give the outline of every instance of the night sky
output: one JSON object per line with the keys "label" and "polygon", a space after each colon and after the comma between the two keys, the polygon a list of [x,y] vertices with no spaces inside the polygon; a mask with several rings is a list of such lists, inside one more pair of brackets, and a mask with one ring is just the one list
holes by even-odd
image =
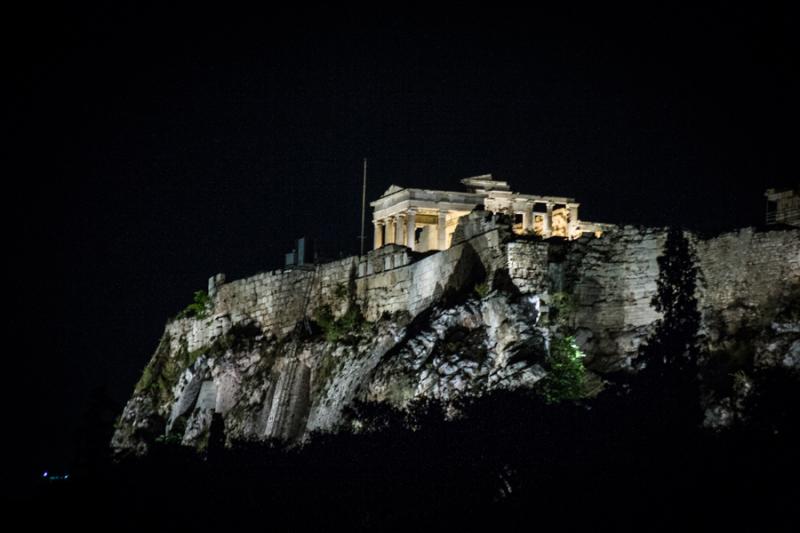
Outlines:
{"label": "night sky", "polygon": [[657,226],[675,223],[710,232],[762,222],[765,188],[797,184],[797,19],[782,7],[738,9],[719,3],[706,7],[515,13],[454,12],[443,15],[402,9],[384,14],[347,11],[271,13],[123,8],[30,13],[24,17],[25,37],[18,44],[20,102],[12,101],[12,125],[25,144],[26,163],[17,177],[23,192],[6,198],[13,219],[9,285],[22,290],[11,326],[24,342],[5,355],[23,363],[23,389],[6,408],[23,414],[18,431],[26,435],[23,468],[70,468],[81,423],[94,390],[104,389],[120,410],[157,344],[166,319],[181,310],[216,271],[235,279],[279,267],[294,238],[305,235],[319,239],[327,257],[357,253],[360,218],[361,159],[369,158],[368,199],[376,199],[390,184],[460,191],[459,178],[488,172],[508,181],[516,192],[573,196],[581,203],[581,219]]}

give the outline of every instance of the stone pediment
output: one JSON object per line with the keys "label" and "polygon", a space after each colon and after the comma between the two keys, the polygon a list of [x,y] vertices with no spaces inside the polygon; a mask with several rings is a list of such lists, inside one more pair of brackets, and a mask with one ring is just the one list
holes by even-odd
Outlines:
{"label": "stone pediment", "polygon": [[381,196],[381,198],[384,197],[388,196],[396,192],[403,190],[405,188],[395,185],[391,185]]}

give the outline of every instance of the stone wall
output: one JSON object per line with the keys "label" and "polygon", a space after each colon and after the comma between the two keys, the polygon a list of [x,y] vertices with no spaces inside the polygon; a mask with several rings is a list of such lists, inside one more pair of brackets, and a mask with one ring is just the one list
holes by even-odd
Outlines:
{"label": "stone wall", "polygon": [[539,294],[548,290],[548,269],[549,265],[548,256],[549,244],[544,241],[517,241],[506,244],[507,266],[510,278],[523,294]]}
{"label": "stone wall", "polygon": [[512,280],[522,293],[538,294],[542,301],[542,312],[555,318],[557,305],[561,322],[575,331],[578,343],[596,369],[626,368],[636,354],[641,344],[651,332],[653,324],[660,316],[649,304],[655,294],[658,271],[657,257],[661,252],[666,234],[662,229],[625,227],[609,227],[601,238],[586,236],[575,241],[518,241],[507,244],[509,272]]}
{"label": "stone wall", "polygon": [[642,344],[651,334],[655,323],[661,316],[650,304],[657,291],[656,281],[659,273],[657,257],[661,255],[667,232],[661,229],[624,226],[608,232],[598,239],[584,238],[575,243],[575,248],[565,255],[559,279],[553,279],[554,284],[561,284],[564,291],[572,295],[573,322],[577,340],[597,369],[606,370],[628,367]]}
{"label": "stone wall", "polygon": [[369,252],[359,259],[358,270],[358,277],[362,277],[392,270],[392,269],[405,266],[418,259],[421,254],[415,254],[406,246],[391,243]]}
{"label": "stone wall", "polygon": [[279,336],[289,333],[299,321],[303,319],[306,300],[308,316],[313,316],[315,311],[323,305],[330,305],[336,314],[342,314],[346,308],[347,300],[340,295],[352,285],[355,275],[358,257],[352,257],[320,265],[316,270],[292,269],[271,271],[223,284],[216,284],[216,293],[212,299],[213,307],[210,316],[202,319],[189,318],[172,320],[165,329],[170,335],[174,350],[178,348],[177,342],[184,338],[189,352],[210,344],[215,338],[224,333],[233,325],[248,321],[254,321],[266,332]]}
{"label": "stone wall", "polygon": [[[661,254],[666,237],[666,229],[626,226],[609,228],[601,238],[586,236],[575,241],[508,240],[509,232],[498,227],[497,220],[478,212],[470,215],[459,234],[460,241],[444,251],[427,255],[415,254],[403,246],[387,245],[360,258],[352,257],[318,266],[316,270],[276,270],[216,286],[213,314],[209,318],[175,320],[166,325],[175,353],[179,342],[186,342],[190,351],[208,344],[236,323],[254,319],[264,330],[280,337],[288,333],[303,318],[306,299],[309,318],[320,306],[329,305],[336,316],[344,312],[351,301],[359,305],[367,320],[375,321],[384,313],[407,311],[413,317],[450,291],[472,291],[476,282],[491,278],[503,268],[523,294],[540,294],[545,314],[555,295],[561,295],[560,305],[568,307],[570,325],[575,329],[578,343],[600,370],[628,366],[660,317],[651,305],[659,272],[657,258]],[[697,253],[699,272],[698,300],[705,324],[724,322],[726,330],[735,330],[747,314],[768,307],[790,287],[797,287],[800,274],[800,229],[783,229],[761,232],[749,228],[704,240],[687,233]]]}
{"label": "stone wall", "polygon": [[502,233],[496,229],[492,229],[453,246],[448,249],[425,257],[413,263],[361,278],[356,280],[358,300],[361,304],[365,317],[369,320],[376,320],[383,313],[406,311],[415,316],[449,291],[469,290],[473,288],[464,285],[488,278],[499,268],[504,268],[506,264],[504,249],[501,245]]}
{"label": "stone wall", "polygon": [[415,316],[447,292],[462,290],[465,283],[471,284],[490,276],[498,269],[508,267],[503,241],[511,232],[498,223],[498,216],[483,212],[476,212],[465,217],[459,231],[459,242],[442,252],[425,255],[414,253],[404,246],[389,244],[362,257],[351,257],[304,269],[288,269],[265,272],[246,278],[225,283],[224,275],[216,274],[209,282],[213,306],[210,316],[202,319],[187,318],[172,320],[166,327],[171,339],[173,354],[186,342],[189,352],[207,345],[234,325],[247,321],[255,321],[264,331],[279,337],[288,334],[305,315],[312,317],[321,306],[330,306],[335,316],[341,315],[352,302],[359,305],[367,320],[377,320],[382,314],[406,311]]}
{"label": "stone wall", "polygon": [[360,305],[367,320],[376,320],[384,313],[408,311],[413,317],[449,290],[459,290],[468,278],[492,275],[497,268],[504,268],[506,259],[501,240],[508,234],[497,228],[495,218],[480,213],[479,221],[474,221],[466,234],[469,238],[442,252],[427,255],[415,254],[403,246],[388,245],[368,253],[362,258],[352,257],[319,265],[316,269],[290,269],[270,271],[223,284],[224,276],[214,275],[213,309],[209,317],[201,319],[188,318],[172,320],[166,327],[176,354],[180,342],[186,342],[188,350],[192,351],[207,345],[233,325],[247,321],[255,321],[263,330],[279,337],[288,334],[305,315],[312,317],[321,306],[329,305],[336,316],[343,314],[351,301]]}
{"label": "stone wall", "polygon": [[[507,247],[510,276],[523,293],[540,293],[546,313],[557,292],[564,296],[560,304],[568,308],[570,325],[576,329],[578,342],[596,368],[607,370],[628,366],[650,334],[660,315],[650,304],[656,294],[659,271],[657,258],[661,255],[666,238],[666,228],[607,227],[604,236],[598,239],[587,237],[571,242],[510,242]],[[711,343],[757,321],[762,322],[774,315],[791,293],[800,291],[800,230],[787,228],[762,231],[746,228],[707,239],[701,239],[690,233],[685,233],[695,251],[698,269],[697,299],[702,318],[702,333],[706,333]]]}
{"label": "stone wall", "polygon": [[[447,250],[425,255],[391,244],[360,258],[352,257],[309,269],[279,270],[228,283],[219,275],[213,277],[213,308],[209,317],[174,320],[167,324],[164,338],[170,342],[168,353],[161,346],[153,358],[170,357],[182,368],[176,384],[171,365],[155,364],[151,369],[171,368],[166,385],[160,379],[138,389],[126,407],[114,441],[117,449],[140,449],[142,440],[170,429],[178,417],[185,418],[184,444],[196,445],[207,435],[213,413],[225,415],[226,431],[239,438],[297,438],[307,430],[333,428],[343,411],[368,386],[377,399],[407,399],[433,390],[442,395],[481,383],[484,391],[513,376],[529,374],[528,387],[544,374],[536,358],[512,359],[524,349],[546,354],[547,338],[573,330],[592,370],[601,372],[629,368],[661,317],[652,306],[667,229],[625,226],[609,228],[600,239],[588,236],[575,240],[514,238],[489,215],[471,212],[459,233],[459,241]],[[800,229],[753,230],[745,229],[705,240],[685,232],[696,254],[698,270],[697,299],[710,349],[724,354],[725,344],[752,345],[755,338],[771,349],[753,348],[754,359],[797,367],[800,356],[796,314],[777,325],[769,323],[800,289]],[[356,303],[369,321],[376,321],[385,313],[405,312],[414,317],[444,299],[414,328],[397,316],[361,327],[356,344],[329,342],[321,337],[281,341],[307,313],[311,318],[319,307],[328,304],[337,316]],[[251,330],[238,349],[186,354],[207,346],[237,323],[253,320],[267,335]],[[450,333],[462,335],[465,357],[447,351],[430,358]],[[474,285],[489,280],[507,288],[509,279],[525,297],[512,290],[492,292],[478,301]],[[750,337],[735,334],[745,326]],[[492,362],[481,367],[476,360]]]}
{"label": "stone wall", "polygon": [[708,239],[695,239],[694,245],[700,269],[699,306],[711,342],[727,334],[735,334],[741,327],[753,324],[754,320],[770,320],[781,307],[782,301],[789,297],[791,292],[800,290],[800,229],[772,229],[768,231],[759,231],[752,228],[746,228]]}

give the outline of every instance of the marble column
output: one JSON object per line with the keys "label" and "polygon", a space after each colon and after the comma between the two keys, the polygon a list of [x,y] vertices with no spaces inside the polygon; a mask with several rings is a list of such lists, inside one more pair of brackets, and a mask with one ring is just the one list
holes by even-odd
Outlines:
{"label": "marble column", "polygon": [[522,213],[523,217],[522,218],[522,226],[523,232],[527,233],[532,229],[533,225],[532,210],[532,206],[526,205]]}
{"label": "marble column", "polygon": [[388,217],[385,219],[385,244],[394,243],[395,241],[395,230],[394,217]]}
{"label": "marble column", "polygon": [[444,250],[447,246],[446,227],[446,223],[447,211],[443,209],[440,209],[438,214],[437,233],[438,241],[437,245],[439,250]]}
{"label": "marble column", "polygon": [[395,238],[394,242],[401,245],[404,244],[403,234],[404,228],[404,215],[395,215],[394,220],[395,234]]}
{"label": "marble column", "polygon": [[383,234],[384,226],[384,220],[378,220],[374,222],[374,249],[380,248],[384,243],[384,238]]}
{"label": "marble column", "polygon": [[407,241],[407,246],[413,250],[415,249],[415,241],[416,209],[410,208],[407,212],[407,231],[406,235]]}
{"label": "marble column", "polygon": [[567,203],[568,213],[568,238],[575,238],[578,236],[574,234],[576,234],[578,226],[578,211],[579,203]]}
{"label": "marble column", "polygon": [[546,212],[543,219],[543,237],[550,237],[552,234],[553,210],[554,204],[551,202],[546,202]]}

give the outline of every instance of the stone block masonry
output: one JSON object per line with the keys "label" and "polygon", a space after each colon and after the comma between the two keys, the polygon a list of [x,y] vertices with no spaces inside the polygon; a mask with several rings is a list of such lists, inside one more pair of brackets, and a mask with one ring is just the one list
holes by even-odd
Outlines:
{"label": "stone block masonry", "polygon": [[664,230],[623,226],[607,231],[602,238],[585,237],[575,241],[520,241],[507,243],[507,258],[510,277],[523,294],[535,294],[541,298],[543,312],[548,314],[557,299],[562,319],[576,334],[576,339],[582,350],[603,367],[628,365],[637,352],[642,341],[647,338],[654,323],[661,316],[649,305],[655,293],[658,270],[657,258],[661,252],[666,235]]}
{"label": "stone block masonry", "polygon": [[[487,391],[498,386],[531,386],[547,372],[541,365],[549,337],[574,333],[591,369],[599,373],[631,368],[643,344],[647,343],[661,316],[651,304],[658,288],[659,262],[668,234],[667,228],[606,227],[602,237],[571,240],[512,235],[506,217],[472,211],[459,226],[449,249],[424,255],[391,243],[360,258],[352,257],[304,269],[278,270],[227,283],[220,274],[208,281],[212,303],[208,317],[170,320],[148,371],[161,373],[156,380],[147,372],[125,409],[112,446],[142,453],[155,436],[177,431],[185,445],[203,446],[215,413],[223,416],[227,434],[234,439],[298,439],[312,430],[335,428],[348,404],[357,399],[390,400],[397,404],[432,393],[446,399],[465,390]],[[800,229],[777,228],[767,231],[745,229],[705,239],[684,231],[695,255],[698,272],[695,296],[701,315],[701,336],[711,355],[759,334],[773,349],[758,351],[752,342],[753,359],[792,366],[791,344],[797,342],[796,310],[800,281]],[[369,321],[379,321],[362,330],[355,345],[313,337],[282,342],[305,317],[326,305],[339,317],[355,304]],[[231,345],[229,336],[213,350],[201,351],[238,324],[255,324],[265,335],[243,328],[239,344]],[[442,347],[452,332],[468,338],[456,353]],[[537,357],[511,361],[521,349],[533,350]],[[477,283],[490,282],[496,292],[475,291]],[[421,318],[412,329],[400,314]]]}
{"label": "stone block masonry", "polygon": [[[526,241],[510,242],[506,245],[510,277],[522,292],[541,295],[545,311],[555,293],[567,294],[570,299],[571,326],[575,329],[578,342],[597,370],[609,370],[627,367],[651,334],[660,315],[651,304],[656,292],[659,273],[658,258],[663,252],[667,229],[624,226],[609,229],[601,239],[584,238],[568,243]],[[712,343],[748,324],[769,321],[781,307],[780,302],[800,290],[800,230],[787,228],[763,231],[747,228],[704,239],[689,232],[684,233],[694,249],[698,270],[697,300],[702,319],[702,331]]]}
{"label": "stone block masonry", "polygon": [[506,267],[506,259],[500,231],[491,230],[485,233],[475,236],[448,249],[428,256],[408,265],[365,276],[356,280],[358,299],[367,320],[376,320],[384,313],[406,311],[414,316],[435,302],[448,291],[468,290],[473,287],[462,287],[466,283],[475,283],[474,279],[489,279],[497,269]]}
{"label": "stone block masonry", "polygon": [[506,246],[507,260],[509,275],[515,285],[525,294],[537,294],[546,291],[548,287],[548,252],[549,246],[546,241],[521,241],[519,242],[509,242]]}
{"label": "stone block masonry", "polygon": [[370,252],[362,258],[352,257],[319,265],[314,269],[286,269],[260,273],[251,277],[226,283],[222,274],[212,276],[214,291],[212,311],[207,318],[174,320],[166,326],[176,352],[184,341],[189,351],[203,348],[236,324],[253,321],[264,331],[279,337],[286,335],[306,316],[312,317],[321,306],[329,306],[336,316],[343,314],[351,301],[359,305],[366,319],[372,321],[377,320],[384,313],[407,311],[414,316],[434,302],[448,290],[460,290],[463,283],[476,274],[469,270],[477,267],[482,277],[491,276],[499,268],[507,268],[507,263],[503,241],[510,232],[498,227],[495,218],[479,212],[473,219],[470,236],[447,250],[429,255],[414,254],[406,247],[392,244]]}
{"label": "stone block masonry", "polygon": [[[629,365],[661,316],[651,305],[659,272],[657,260],[666,239],[666,228],[612,227],[600,238],[586,237],[573,241],[515,240],[494,221],[482,222],[478,213],[468,221],[475,228],[447,250],[426,255],[415,254],[403,246],[389,244],[360,258],[352,257],[316,266],[316,270],[277,270],[226,283],[223,276],[214,276],[213,312],[205,319],[176,319],[167,325],[174,354],[183,342],[190,351],[206,346],[235,324],[253,320],[266,332],[279,337],[288,334],[305,315],[312,317],[321,306],[328,305],[337,316],[343,314],[351,302],[359,305],[367,321],[377,320],[385,313],[407,312],[413,317],[451,291],[472,289],[476,279],[492,279],[498,270],[505,270],[522,293],[540,295],[545,311],[555,293],[569,294],[573,325],[580,346],[602,369]],[[740,309],[743,305],[752,313],[766,308],[781,294],[797,286],[800,273],[800,229],[785,229],[761,232],[748,228],[704,240],[687,233],[696,253],[699,270],[698,302],[705,321],[722,320],[732,329],[742,320]]]}
{"label": "stone block masonry", "polygon": [[566,256],[563,285],[567,291],[571,290],[574,300],[574,323],[577,341],[594,362],[596,368],[608,369],[628,366],[653,330],[655,323],[662,316],[650,305],[656,293],[659,270],[657,259],[662,252],[666,237],[666,230],[625,226],[598,239],[583,240]]}
{"label": "stone block masonry", "polygon": [[167,325],[174,351],[178,349],[180,342],[186,342],[189,352],[208,345],[234,325],[254,321],[264,332],[280,337],[288,334],[303,317],[306,311],[311,317],[322,305],[330,305],[335,312],[342,313],[346,299],[341,296],[355,277],[357,257],[350,258],[319,265],[316,270],[295,269],[271,271],[223,284],[215,284],[216,292],[212,299],[213,307],[208,317],[200,319],[189,318],[174,320]]}
{"label": "stone block masonry", "polygon": [[800,229],[778,228],[768,231],[758,231],[752,228],[745,228],[708,239],[696,238],[694,244],[701,274],[700,287],[698,293],[699,305],[706,331],[712,342],[725,333],[734,333],[740,329],[759,321],[769,320],[792,295],[796,298],[800,289]]}

